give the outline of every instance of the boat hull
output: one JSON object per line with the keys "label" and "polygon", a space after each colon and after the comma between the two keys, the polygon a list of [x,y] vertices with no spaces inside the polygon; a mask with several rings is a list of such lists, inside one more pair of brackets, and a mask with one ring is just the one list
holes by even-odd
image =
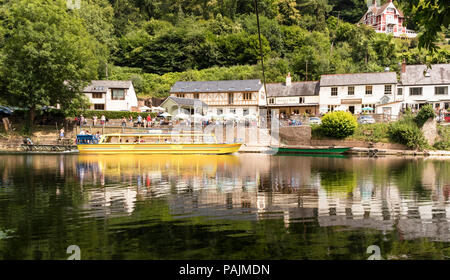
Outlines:
{"label": "boat hull", "polygon": [[272,149],[277,151],[277,153],[295,153],[316,154],[341,154],[347,152],[350,148],[351,147],[333,148],[306,148],[286,147],[272,147]]}
{"label": "boat hull", "polygon": [[116,154],[120,153],[133,154],[229,154],[237,152],[241,146],[241,143],[235,144],[153,144],[148,144],[142,143],[136,144],[132,143],[128,144],[112,144],[107,143],[103,144],[81,144],[77,145],[79,153],[88,154],[86,153],[97,154]]}

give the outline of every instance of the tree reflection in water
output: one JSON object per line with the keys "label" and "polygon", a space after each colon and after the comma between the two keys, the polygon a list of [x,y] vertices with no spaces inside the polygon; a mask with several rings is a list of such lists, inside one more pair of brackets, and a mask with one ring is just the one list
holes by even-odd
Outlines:
{"label": "tree reflection in water", "polygon": [[366,248],[373,244],[380,246],[382,258],[429,258],[442,259],[449,256],[450,226],[449,200],[450,190],[450,161],[440,159],[408,158],[338,158],[294,156],[274,156],[258,154],[241,154],[217,156],[157,155],[103,155],[0,155],[0,259],[65,259],[67,245],[76,244],[82,249],[83,259],[367,259]]}

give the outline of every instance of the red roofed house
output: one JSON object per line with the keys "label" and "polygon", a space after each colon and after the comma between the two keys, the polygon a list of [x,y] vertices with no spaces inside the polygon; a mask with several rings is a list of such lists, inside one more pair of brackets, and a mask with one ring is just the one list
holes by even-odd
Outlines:
{"label": "red roofed house", "polygon": [[413,31],[408,29],[404,26],[405,20],[403,12],[395,7],[391,0],[390,0],[385,4],[379,7],[377,5],[376,0],[373,0],[373,4],[368,9],[364,16],[360,19],[359,24],[365,24],[373,27],[376,32],[379,33],[391,34],[395,37],[404,37],[413,38],[418,35]]}

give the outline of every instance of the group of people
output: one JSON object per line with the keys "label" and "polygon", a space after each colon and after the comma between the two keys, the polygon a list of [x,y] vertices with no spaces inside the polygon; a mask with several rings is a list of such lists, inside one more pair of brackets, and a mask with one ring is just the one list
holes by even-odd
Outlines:
{"label": "group of people", "polygon": [[[78,126],[84,126],[88,124],[87,117],[86,119],[83,115],[79,115],[81,116],[75,117],[75,121]],[[104,114],[100,118],[100,125],[104,125],[109,121],[108,118],[106,118]],[[92,122],[93,126],[95,126],[97,125],[99,120],[97,115],[94,115],[92,118]]]}
{"label": "group of people", "polygon": [[96,134],[91,134],[90,131],[87,131],[81,130],[79,134],[80,135],[93,135],[98,139],[100,139],[101,135],[99,131],[96,132]]}
{"label": "group of people", "polygon": [[146,127],[151,127],[152,125],[152,119],[150,115],[146,115],[148,116],[143,118],[141,115],[138,115],[137,120],[137,126]]}

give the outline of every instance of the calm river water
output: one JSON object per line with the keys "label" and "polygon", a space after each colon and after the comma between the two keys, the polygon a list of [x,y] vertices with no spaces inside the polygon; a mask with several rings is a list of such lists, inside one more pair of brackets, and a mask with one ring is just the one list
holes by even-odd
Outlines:
{"label": "calm river water", "polygon": [[67,246],[79,245],[82,259],[272,259],[366,259],[372,254],[366,250],[371,245],[379,246],[382,259],[450,259],[450,160],[414,158],[346,158],[294,156],[276,156],[257,154],[240,154],[223,156],[149,155],[103,155],[0,155],[0,259],[68,259]]}

